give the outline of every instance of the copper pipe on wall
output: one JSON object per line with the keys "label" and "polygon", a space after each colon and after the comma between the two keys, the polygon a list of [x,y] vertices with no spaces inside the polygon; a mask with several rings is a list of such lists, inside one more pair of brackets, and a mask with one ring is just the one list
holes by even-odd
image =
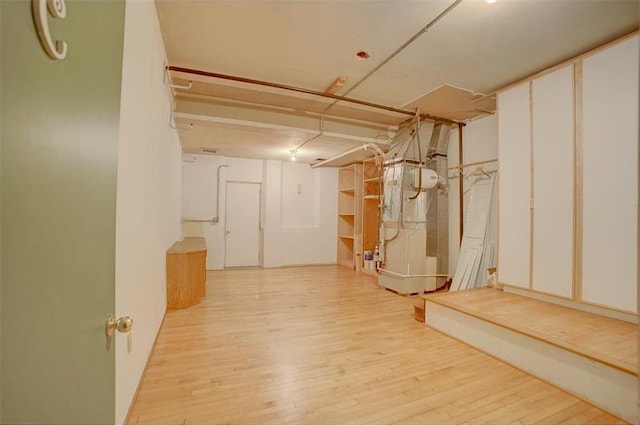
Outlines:
{"label": "copper pipe on wall", "polygon": [[[227,80],[257,85],[324,97],[374,108],[411,116],[415,116],[415,112],[388,106],[328,93],[270,82],[229,75],[199,70],[168,65],[166,70],[202,76]],[[465,123],[449,119],[428,114],[421,113],[420,118],[438,121],[450,124],[465,125]]]}

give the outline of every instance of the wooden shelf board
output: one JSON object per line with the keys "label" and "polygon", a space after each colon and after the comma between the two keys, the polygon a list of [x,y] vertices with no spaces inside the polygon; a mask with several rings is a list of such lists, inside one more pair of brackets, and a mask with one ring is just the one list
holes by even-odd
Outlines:
{"label": "wooden shelf board", "polygon": [[339,238],[345,239],[354,240],[354,236],[342,235],[340,235]]}
{"label": "wooden shelf board", "polygon": [[366,183],[371,182],[376,182],[381,180],[381,178],[379,177],[372,177],[374,178],[370,178],[364,179],[363,183],[364,182]]}
{"label": "wooden shelf board", "polygon": [[354,216],[354,213],[339,213],[339,216]]}
{"label": "wooden shelf board", "polygon": [[351,194],[355,193],[355,188],[343,188],[345,189],[340,189],[340,192],[345,193]]}
{"label": "wooden shelf board", "polygon": [[363,197],[366,200],[378,200],[380,199],[380,195],[367,195]]}

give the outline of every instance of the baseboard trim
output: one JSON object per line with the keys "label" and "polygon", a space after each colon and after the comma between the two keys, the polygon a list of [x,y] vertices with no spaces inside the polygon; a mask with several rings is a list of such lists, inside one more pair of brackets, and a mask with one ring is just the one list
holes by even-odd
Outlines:
{"label": "baseboard trim", "polygon": [[136,402],[138,398],[138,396],[142,383],[147,371],[150,361],[155,350],[156,345],[159,334],[163,327],[166,317],[167,311],[166,307],[162,320],[158,329],[152,345],[151,350],[145,364],[145,366],[141,375],[135,392],[128,409],[127,414],[125,418],[124,424],[130,424],[130,418],[132,409]]}
{"label": "baseboard trim", "polygon": [[236,270],[243,270],[266,269],[277,269],[292,268],[303,267],[326,266],[338,266],[335,262],[333,263],[325,263],[303,264],[290,264],[275,266],[259,266],[237,267],[229,267],[217,268],[213,269],[207,268],[207,271],[213,271]]}

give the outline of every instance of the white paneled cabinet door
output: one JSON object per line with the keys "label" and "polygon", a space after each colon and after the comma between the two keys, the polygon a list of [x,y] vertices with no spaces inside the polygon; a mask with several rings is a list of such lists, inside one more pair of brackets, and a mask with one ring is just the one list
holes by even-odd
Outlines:
{"label": "white paneled cabinet door", "polygon": [[573,297],[573,252],[574,230],[574,132],[573,107],[574,103],[573,64],[540,78],[532,81],[532,128],[533,178],[532,289],[537,291],[568,298]]}
{"label": "white paneled cabinet door", "polygon": [[498,152],[500,168],[499,201],[499,220],[498,275],[500,283],[520,287],[529,288],[530,262],[530,235],[531,159],[529,82],[504,91],[498,95],[499,120],[498,124],[499,140]]}
{"label": "white paneled cabinet door", "polygon": [[638,60],[639,44],[636,36],[583,60],[583,222],[582,301],[589,302],[636,313],[637,270],[638,135]]}
{"label": "white paneled cabinet door", "polygon": [[225,267],[254,267],[259,266],[260,231],[259,227],[260,219],[260,184],[244,182],[227,182],[226,190],[225,241]]}

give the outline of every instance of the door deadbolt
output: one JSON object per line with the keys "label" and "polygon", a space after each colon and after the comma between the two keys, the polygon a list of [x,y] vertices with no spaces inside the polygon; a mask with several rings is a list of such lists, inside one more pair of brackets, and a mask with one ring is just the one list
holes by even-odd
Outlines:
{"label": "door deadbolt", "polygon": [[110,313],[108,316],[106,324],[106,333],[107,337],[111,337],[116,329],[118,332],[127,333],[132,329],[133,325],[133,318],[129,316],[124,316],[115,321],[114,315]]}

